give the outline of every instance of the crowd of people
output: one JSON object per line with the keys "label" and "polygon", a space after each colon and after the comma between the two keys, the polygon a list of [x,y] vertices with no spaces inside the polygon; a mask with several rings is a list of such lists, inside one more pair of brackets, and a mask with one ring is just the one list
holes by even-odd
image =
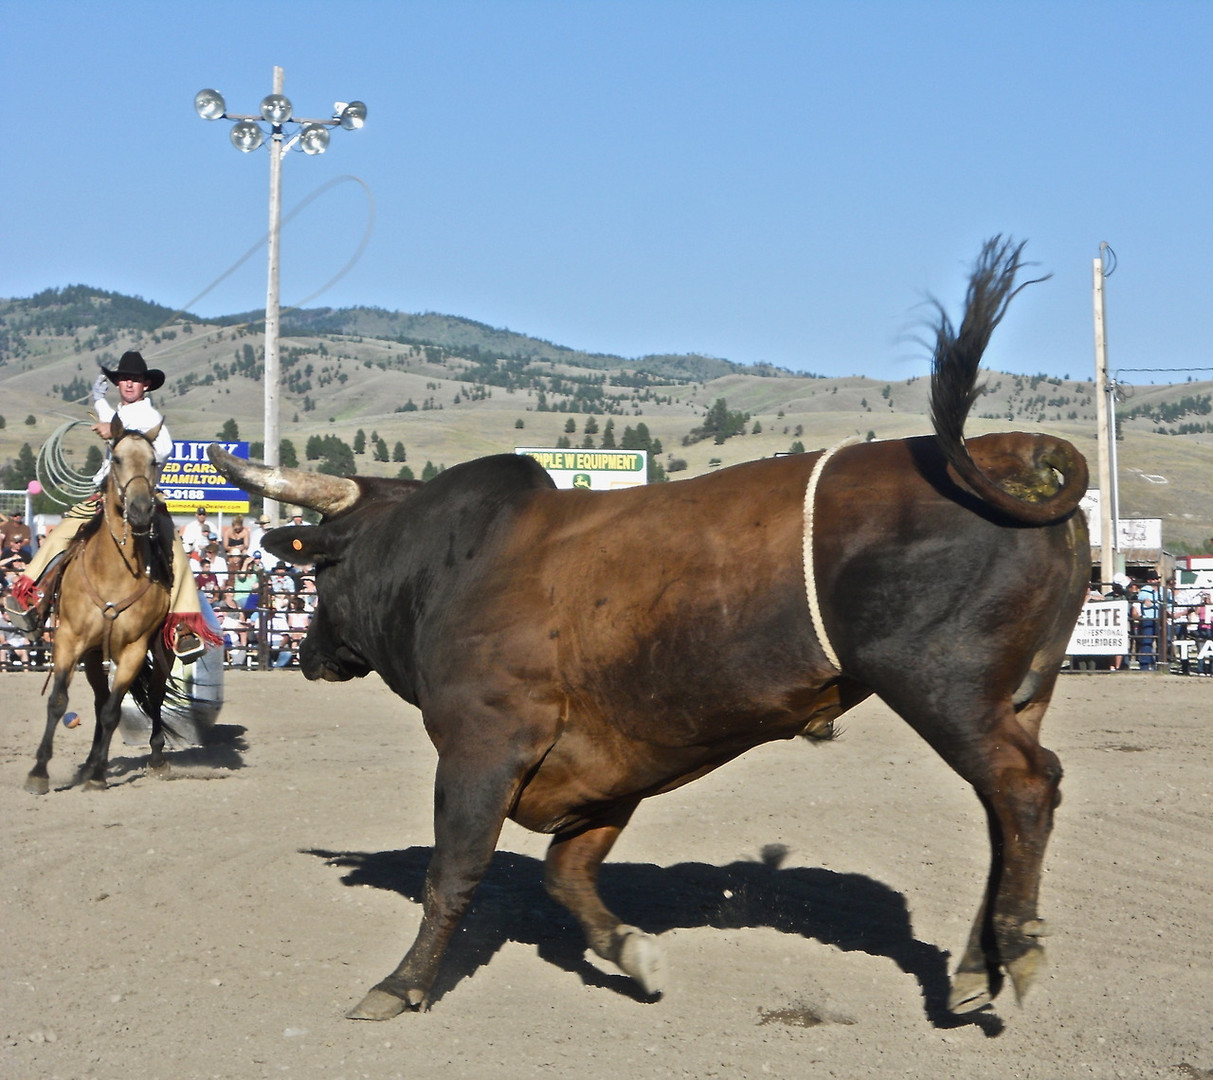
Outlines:
{"label": "crowd of people", "polygon": [[[184,548],[191,561],[197,587],[217,617],[224,641],[225,665],[237,668],[255,667],[267,662],[274,667],[297,666],[298,646],[306,634],[316,603],[315,578],[296,567],[274,558],[262,550],[262,536],[271,519],[263,515],[251,524],[240,513],[216,532],[204,507],[197,509],[192,520],[180,529]],[[303,514],[294,514],[290,524],[304,525]]]}

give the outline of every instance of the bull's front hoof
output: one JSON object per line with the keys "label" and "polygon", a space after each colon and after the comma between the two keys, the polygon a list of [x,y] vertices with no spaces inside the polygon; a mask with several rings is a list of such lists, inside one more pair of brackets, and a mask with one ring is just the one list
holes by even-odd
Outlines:
{"label": "bull's front hoof", "polygon": [[49,782],[48,777],[31,774],[27,776],[24,785],[24,790],[30,794],[39,795],[44,795],[48,793],[49,789]]}
{"label": "bull's front hoof", "polygon": [[410,992],[410,999],[416,996],[416,1001],[405,1000],[379,988],[373,988],[359,1004],[345,1014],[349,1019],[380,1021],[391,1019],[408,1009],[416,1011],[422,1006],[423,998],[419,990]]}
{"label": "bull's front hoof", "polygon": [[951,990],[948,1001],[948,1009],[955,1014],[964,1014],[977,1010],[990,1003],[994,997],[987,972],[969,972],[957,971],[951,979]]}
{"label": "bull's front hoof", "polygon": [[618,931],[622,937],[617,964],[621,970],[638,982],[648,996],[659,996],[664,990],[666,972],[664,952],[656,936],[646,934],[634,927],[622,926]]}

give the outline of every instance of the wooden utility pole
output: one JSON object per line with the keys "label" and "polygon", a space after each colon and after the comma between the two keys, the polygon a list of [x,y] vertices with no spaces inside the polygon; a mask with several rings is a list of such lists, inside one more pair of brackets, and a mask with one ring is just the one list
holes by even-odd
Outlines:
{"label": "wooden utility pole", "polygon": [[[269,226],[268,233],[268,272],[265,326],[263,459],[266,464],[276,468],[280,463],[279,406],[279,332],[280,328],[279,277],[280,255],[282,160],[285,150],[282,126],[274,126],[269,148],[270,164]],[[280,523],[279,502],[267,497],[264,501],[264,514],[270,517],[272,526]],[[285,88],[283,67],[275,66],[273,70],[273,93],[280,96]]]}
{"label": "wooden utility pole", "polygon": [[1093,292],[1095,359],[1095,385],[1097,412],[1098,467],[1100,498],[1100,518],[1101,540],[1100,577],[1103,584],[1108,586],[1119,569],[1116,562],[1117,528],[1112,457],[1114,449],[1112,445],[1109,384],[1107,372],[1106,339],[1104,308],[1104,273],[1103,252],[1107,245],[1101,244],[1101,255],[1093,261]]}

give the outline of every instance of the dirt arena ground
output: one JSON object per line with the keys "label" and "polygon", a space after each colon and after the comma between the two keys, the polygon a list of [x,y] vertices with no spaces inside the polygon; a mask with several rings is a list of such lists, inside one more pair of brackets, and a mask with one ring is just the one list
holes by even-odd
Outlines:
{"label": "dirt arena ground", "polygon": [[1044,730],[1067,771],[1041,901],[1052,930],[1049,970],[1020,1008],[1008,987],[992,1008],[964,1018],[945,1013],[946,976],[977,906],[988,854],[977,799],[898,718],[877,702],[853,712],[838,743],[770,745],[640,809],[603,872],[605,898],[627,920],[661,935],[671,973],[668,992],[656,1003],[637,998],[628,980],[589,964],[572,921],[544,897],[539,877],[545,841],[508,824],[497,857],[449,954],[432,1011],[379,1024],[345,1020],[342,1013],[400,960],[418,926],[421,880],[429,853],[432,750],[414,713],[373,679],[342,685],[308,684],[291,672],[230,674],[214,745],[175,752],[173,781],[145,778],[140,746],[115,746],[110,790],[94,794],[66,786],[86,752],[92,723],[58,733],[50,795],[34,798],[21,788],[43,725],[42,675],[0,674],[0,896],[0,1076],[15,1078],[373,1077],[444,1078],[604,1077],[1213,1078],[1213,680],[1135,674],[1064,676]]}

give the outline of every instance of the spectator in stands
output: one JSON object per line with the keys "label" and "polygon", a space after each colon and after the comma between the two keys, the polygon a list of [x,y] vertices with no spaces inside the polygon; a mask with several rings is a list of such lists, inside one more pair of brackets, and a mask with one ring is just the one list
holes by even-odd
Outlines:
{"label": "spectator in stands", "polygon": [[200,592],[216,588],[219,584],[217,575],[212,571],[210,559],[203,555],[200,559],[195,576],[195,582]]}
{"label": "spectator in stands", "polygon": [[239,569],[229,576],[229,582],[242,609],[249,595],[258,595],[261,583],[261,575],[259,571],[259,564],[250,559]]}
{"label": "spectator in stands", "polygon": [[[1105,595],[1105,599],[1123,601],[1127,600],[1125,589],[1130,584],[1130,580],[1127,576],[1122,574],[1114,577],[1110,591]],[[1130,638],[1130,653],[1109,657],[1110,670],[1117,671],[1129,669],[1130,655],[1133,649],[1133,642]],[[1130,622],[1130,633],[1132,633],[1132,622]]]}
{"label": "spectator in stands", "polygon": [[249,557],[264,560],[263,539],[266,530],[271,524],[271,519],[263,513],[253,525],[249,526],[249,539],[247,551]]}
{"label": "spectator in stands", "polygon": [[24,560],[28,562],[32,557],[31,535],[29,527],[24,520],[24,513],[23,509],[17,509],[9,515],[0,515],[0,546],[6,553],[11,548],[21,551]]}
{"label": "spectator in stands", "polygon": [[25,553],[26,549],[20,545],[16,537],[4,542],[3,547],[0,551],[0,572],[7,574],[11,573],[17,575],[25,572],[28,557]]}
{"label": "spectator in stands", "polygon": [[243,664],[244,654],[240,655],[238,660],[232,653],[237,650],[248,650],[250,624],[237,598],[235,591],[231,586],[222,590],[215,607],[215,612],[220,622],[228,652],[227,660],[234,664]]}
{"label": "spectator in stands", "polygon": [[1160,611],[1163,600],[1157,571],[1152,571],[1148,574],[1146,584],[1138,589],[1138,602],[1140,610],[1139,634],[1140,638],[1139,660],[1141,671],[1156,671],[1159,648]]}
{"label": "spectator in stands", "polygon": [[300,644],[306,636],[311,620],[311,613],[307,610],[302,595],[297,595],[290,598],[287,620],[290,636],[291,650],[297,657]]}
{"label": "spectator in stands", "polygon": [[250,529],[245,523],[243,515],[239,513],[232,518],[231,523],[223,527],[221,546],[225,557],[230,564],[229,569],[233,570],[244,562],[244,558],[249,554]]}
{"label": "spectator in stands", "polygon": [[290,574],[287,565],[283,562],[277,562],[270,578],[270,589],[273,594],[293,594],[297,591],[296,582]]}
{"label": "spectator in stands", "polygon": [[216,577],[220,586],[226,585],[229,579],[229,567],[219,543],[212,543],[207,546],[203,556],[210,561],[211,571]]}
{"label": "spectator in stands", "polygon": [[208,541],[207,534],[210,532],[206,508],[200,506],[195,509],[195,518],[182,527],[180,531],[183,547],[192,560],[199,561]]}

